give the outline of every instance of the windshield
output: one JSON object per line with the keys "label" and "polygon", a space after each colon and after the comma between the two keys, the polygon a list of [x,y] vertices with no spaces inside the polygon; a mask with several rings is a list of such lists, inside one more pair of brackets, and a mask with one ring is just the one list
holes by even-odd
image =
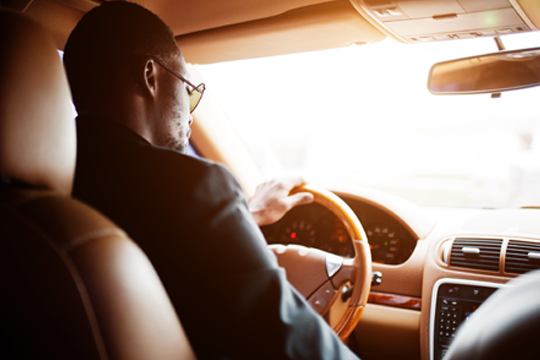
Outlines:
{"label": "windshield", "polygon": [[[257,161],[265,177],[270,178],[287,174],[301,174],[310,181],[321,184],[351,184],[374,188],[395,194],[421,205],[467,207],[513,207],[540,203],[540,87],[504,93],[498,99],[489,95],[437,96],[430,94],[426,86],[429,69],[435,62],[498,51],[491,37],[469,40],[407,45],[388,39],[379,43],[326,51],[196,66]],[[507,49],[513,49],[540,46],[540,37],[537,33],[502,37]]]}

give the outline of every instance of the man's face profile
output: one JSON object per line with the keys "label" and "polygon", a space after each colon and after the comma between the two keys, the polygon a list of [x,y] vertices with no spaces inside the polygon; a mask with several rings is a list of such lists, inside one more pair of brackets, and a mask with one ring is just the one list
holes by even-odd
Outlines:
{"label": "man's face profile", "polygon": [[[156,116],[158,117],[156,125],[162,127],[161,132],[163,135],[159,140],[157,145],[183,152],[187,149],[191,132],[190,126],[191,126],[193,119],[190,113],[190,102],[188,93],[186,88],[187,84],[156,62],[160,89],[156,94],[159,105]],[[169,58],[165,65],[175,72],[187,77],[185,69],[185,63],[181,54],[175,54]]]}

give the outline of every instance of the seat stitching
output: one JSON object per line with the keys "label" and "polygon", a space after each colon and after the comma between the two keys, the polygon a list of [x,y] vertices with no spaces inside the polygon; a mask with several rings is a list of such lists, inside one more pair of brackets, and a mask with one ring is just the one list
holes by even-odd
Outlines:
{"label": "seat stitching", "polygon": [[73,240],[69,245],[64,248],[68,252],[74,249],[85,244],[90,241],[96,238],[110,236],[119,236],[128,237],[125,232],[118,228],[111,227],[109,228],[101,229],[90,232],[75,238]]}

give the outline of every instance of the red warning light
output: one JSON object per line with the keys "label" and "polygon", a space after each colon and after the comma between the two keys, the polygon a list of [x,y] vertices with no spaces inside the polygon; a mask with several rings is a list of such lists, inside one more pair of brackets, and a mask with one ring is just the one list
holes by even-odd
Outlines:
{"label": "red warning light", "polygon": [[295,239],[297,235],[296,232],[292,232],[290,236],[291,239]]}

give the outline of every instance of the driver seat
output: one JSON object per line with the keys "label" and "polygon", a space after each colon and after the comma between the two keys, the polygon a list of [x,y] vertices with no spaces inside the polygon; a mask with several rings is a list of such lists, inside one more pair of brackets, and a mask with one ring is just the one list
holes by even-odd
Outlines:
{"label": "driver seat", "polygon": [[70,197],[76,160],[76,133],[67,80],[53,41],[39,25],[20,14],[0,9],[0,185],[0,331],[0,359],[97,359],[101,360],[196,359],[170,301],[154,269],[142,251],[113,223],[86,205]]}

